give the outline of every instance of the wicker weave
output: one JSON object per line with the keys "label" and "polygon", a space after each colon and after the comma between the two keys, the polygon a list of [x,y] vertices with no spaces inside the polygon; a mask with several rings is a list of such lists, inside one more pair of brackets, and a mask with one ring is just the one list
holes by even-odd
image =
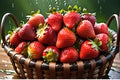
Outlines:
{"label": "wicker weave", "polygon": [[89,60],[80,60],[73,63],[61,63],[51,62],[48,64],[40,60],[35,61],[28,59],[30,58],[25,58],[25,57],[21,55],[16,53],[14,50],[15,49],[10,48],[8,44],[7,45],[7,40],[5,39],[4,28],[5,21],[8,16],[12,17],[17,27],[18,25],[17,21],[12,13],[8,13],[4,15],[1,24],[1,28],[2,42],[2,46],[8,55],[12,63],[14,69],[20,78],[32,78],[36,79],[43,78],[55,79],[56,78],[61,79],[66,78],[64,79],[73,78],[75,79],[80,78],[98,78],[102,78],[107,75],[111,67],[115,56],[119,51],[119,36],[120,32],[119,25],[119,19],[117,15],[115,14],[109,18],[108,22],[106,23],[109,25],[111,21],[115,18],[117,22],[117,25],[118,31],[116,34],[114,31],[110,30],[111,35],[112,33],[113,39],[113,46],[111,51],[107,52],[101,53],[101,55],[95,59]]}

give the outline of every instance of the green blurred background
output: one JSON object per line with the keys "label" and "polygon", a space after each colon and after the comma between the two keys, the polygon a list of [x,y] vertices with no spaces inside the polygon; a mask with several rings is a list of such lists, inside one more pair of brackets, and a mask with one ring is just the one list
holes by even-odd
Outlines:
{"label": "green blurred background", "polygon": [[[96,13],[97,22],[106,22],[109,17],[113,14],[119,14],[120,10],[120,0],[1,0],[0,3],[0,21],[1,23],[2,16],[6,13],[13,13],[16,17],[19,22],[21,21],[25,21],[26,22],[27,18],[26,20],[26,15],[30,14],[30,12],[34,10],[35,11],[37,11],[39,8],[41,11],[41,12],[45,17],[46,19],[47,15],[46,12],[48,12],[48,8],[51,7],[56,7],[58,9],[63,9],[61,8],[67,9],[68,4],[69,5],[73,5],[71,6],[76,5],[81,6],[83,8],[87,8],[89,12]],[[5,29],[6,33],[13,28],[14,24],[10,18],[8,18],[5,25]],[[116,27],[115,20],[114,20],[110,27],[111,28],[115,30],[116,30]]]}

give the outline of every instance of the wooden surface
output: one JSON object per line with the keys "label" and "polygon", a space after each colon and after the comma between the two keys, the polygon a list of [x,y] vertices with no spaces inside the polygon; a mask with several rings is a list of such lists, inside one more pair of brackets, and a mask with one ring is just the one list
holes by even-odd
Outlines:
{"label": "wooden surface", "polygon": [[[9,58],[6,53],[5,54],[3,47],[2,49],[0,44],[0,79],[3,78],[14,78],[12,77],[16,78],[19,78],[14,74],[10,73],[7,73],[4,71],[9,70],[13,70],[9,72],[13,72],[12,71],[14,72],[12,65],[9,59]],[[120,56],[119,58],[120,55],[118,54],[117,54],[114,60],[113,67],[114,68],[119,68],[120,70]],[[110,74],[112,74],[111,72]],[[10,75],[12,74],[12,76]],[[7,74],[8,74],[8,75],[7,76]],[[119,75],[119,74],[118,73],[118,75]]]}

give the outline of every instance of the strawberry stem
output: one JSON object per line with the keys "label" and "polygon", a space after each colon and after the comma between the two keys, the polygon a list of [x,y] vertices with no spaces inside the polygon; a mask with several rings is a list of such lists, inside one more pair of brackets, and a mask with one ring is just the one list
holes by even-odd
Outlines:
{"label": "strawberry stem", "polygon": [[101,40],[100,42],[96,37],[94,40],[95,41],[88,39],[90,40],[89,44],[91,44],[92,48],[96,49],[97,51],[100,50],[101,50],[100,47],[102,44]]}
{"label": "strawberry stem", "polygon": [[72,11],[73,9],[71,5],[68,6],[68,11]]}
{"label": "strawberry stem", "polygon": [[57,11],[55,7],[51,8],[53,7],[49,8],[49,12],[52,13],[58,12]]}

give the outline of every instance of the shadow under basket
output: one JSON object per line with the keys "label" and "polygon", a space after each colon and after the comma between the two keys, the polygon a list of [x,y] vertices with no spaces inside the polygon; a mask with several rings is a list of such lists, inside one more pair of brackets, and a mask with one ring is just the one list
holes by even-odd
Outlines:
{"label": "shadow under basket", "polygon": [[109,31],[113,38],[113,44],[112,49],[108,52],[101,53],[97,58],[89,60],[80,60],[73,63],[63,63],[51,62],[48,64],[41,60],[34,61],[21,55],[16,53],[8,44],[6,37],[5,39],[4,27],[5,21],[8,16],[10,16],[13,20],[15,23],[17,27],[18,25],[17,21],[14,15],[10,13],[6,13],[3,17],[2,19],[1,26],[1,32],[2,42],[2,46],[9,57],[12,63],[14,69],[20,78],[24,78],[37,79],[42,78],[57,79],[55,78],[62,79],[66,79],[71,78],[76,79],[80,78],[82,79],[86,78],[89,79],[98,78],[102,78],[108,74],[113,62],[115,56],[119,51],[119,39],[120,35],[119,22],[119,16],[115,14],[114,14],[109,18],[107,23],[109,27],[110,22],[115,18],[117,23],[117,29],[118,29],[117,33],[112,30],[109,30]]}

